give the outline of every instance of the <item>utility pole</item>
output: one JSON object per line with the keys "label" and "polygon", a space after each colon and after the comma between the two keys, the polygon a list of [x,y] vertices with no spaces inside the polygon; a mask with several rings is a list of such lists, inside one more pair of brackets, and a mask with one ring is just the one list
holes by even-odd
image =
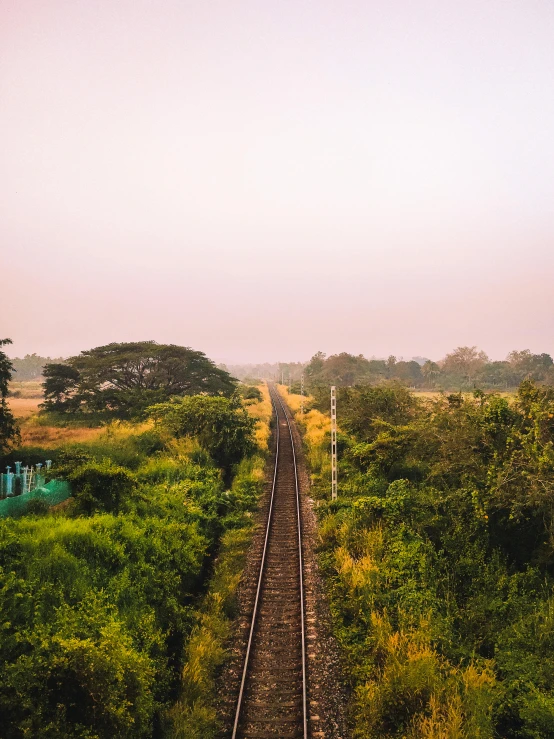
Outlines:
{"label": "utility pole", "polygon": [[301,405],[300,407],[302,416],[304,413],[304,375],[302,372],[301,377]]}
{"label": "utility pole", "polygon": [[336,433],[337,429],[336,418],[336,387],[331,385],[331,454],[332,476],[332,500],[337,500],[337,454]]}

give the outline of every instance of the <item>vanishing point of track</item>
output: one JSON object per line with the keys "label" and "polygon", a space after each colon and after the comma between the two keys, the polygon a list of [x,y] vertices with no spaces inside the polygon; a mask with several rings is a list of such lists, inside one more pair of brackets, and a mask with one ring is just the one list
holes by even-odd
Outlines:
{"label": "vanishing point of track", "polygon": [[232,739],[308,739],[305,629],[301,505],[293,433],[286,408],[274,386],[269,386],[276,419],[276,439],[275,464],[256,594],[233,729]]}

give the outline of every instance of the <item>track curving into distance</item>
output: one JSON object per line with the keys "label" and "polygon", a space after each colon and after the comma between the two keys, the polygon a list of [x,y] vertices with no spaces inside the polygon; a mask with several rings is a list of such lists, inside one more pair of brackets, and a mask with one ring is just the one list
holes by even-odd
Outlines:
{"label": "track curving into distance", "polygon": [[276,418],[276,448],[274,473],[256,594],[232,735],[232,739],[308,739],[304,595],[301,516],[300,497],[293,434],[287,411],[278,392],[273,385],[268,385]]}

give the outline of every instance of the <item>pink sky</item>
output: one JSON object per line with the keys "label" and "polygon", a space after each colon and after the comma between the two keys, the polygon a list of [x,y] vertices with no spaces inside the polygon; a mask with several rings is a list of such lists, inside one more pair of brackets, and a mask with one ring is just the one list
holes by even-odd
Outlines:
{"label": "pink sky", "polygon": [[14,339],[10,353],[70,354],[102,343],[148,338],[187,345],[229,362],[308,358],[316,351],[439,357],[458,345],[476,344],[498,359],[514,348],[553,352],[554,289],[554,6],[550,0],[310,1],[306,0],[214,2],[207,0],[0,0],[0,336]]}

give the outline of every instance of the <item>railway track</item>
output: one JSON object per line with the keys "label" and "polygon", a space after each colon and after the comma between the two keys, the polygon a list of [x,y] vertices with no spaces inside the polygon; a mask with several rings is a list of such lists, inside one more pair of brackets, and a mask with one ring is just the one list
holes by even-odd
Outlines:
{"label": "railway track", "polygon": [[276,447],[274,472],[256,593],[231,739],[308,739],[305,628],[301,506],[293,435],[287,411],[275,387],[269,386],[276,419]]}

